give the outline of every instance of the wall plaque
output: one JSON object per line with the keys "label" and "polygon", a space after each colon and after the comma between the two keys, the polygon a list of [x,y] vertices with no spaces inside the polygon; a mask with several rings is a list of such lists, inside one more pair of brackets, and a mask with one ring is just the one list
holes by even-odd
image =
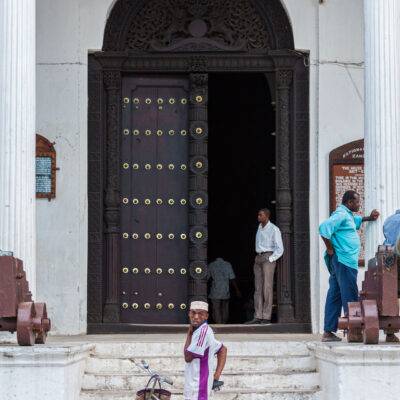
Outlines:
{"label": "wall plaque", "polygon": [[[364,140],[362,139],[346,144],[331,151],[329,159],[330,171],[330,212],[333,212],[341,202],[343,194],[348,190],[354,190],[359,193],[361,202],[360,215],[364,215]],[[365,232],[363,227],[360,232],[361,240],[361,248],[359,266],[364,265],[365,239]]]}
{"label": "wall plaque", "polygon": [[54,143],[52,143],[42,136],[38,134],[36,136],[36,198],[47,198],[49,201],[56,196],[56,152],[54,148]]}

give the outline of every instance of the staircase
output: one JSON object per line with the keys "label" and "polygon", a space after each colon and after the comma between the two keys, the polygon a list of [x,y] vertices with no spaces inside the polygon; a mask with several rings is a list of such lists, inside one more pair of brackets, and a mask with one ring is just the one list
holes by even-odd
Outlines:
{"label": "staircase", "polygon": [[[314,360],[310,355],[306,341],[264,340],[251,340],[251,336],[239,340],[225,339],[224,343],[228,348],[228,360],[221,379],[225,382],[223,389],[212,397],[219,400],[319,400],[319,378]],[[143,358],[158,372],[171,378],[174,382],[172,400],[183,400],[183,375],[184,363],[182,355],[183,337],[180,335],[165,341],[152,341],[151,335],[146,335],[146,341],[104,342],[96,343],[96,349],[87,362],[81,393],[81,400],[134,400],[136,391],[144,386],[149,378],[130,359],[140,362]]]}

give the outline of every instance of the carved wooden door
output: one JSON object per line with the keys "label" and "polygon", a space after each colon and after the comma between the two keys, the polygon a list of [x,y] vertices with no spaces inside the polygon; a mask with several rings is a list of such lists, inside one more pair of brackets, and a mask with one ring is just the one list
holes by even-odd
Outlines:
{"label": "carved wooden door", "polygon": [[121,208],[120,215],[121,236],[120,247],[121,270],[120,277],[121,303],[121,322],[130,323],[181,323],[187,321],[188,253],[188,131],[189,81],[187,77],[156,76],[145,76],[124,77],[122,88],[123,101],[122,112],[121,168],[120,177]]}

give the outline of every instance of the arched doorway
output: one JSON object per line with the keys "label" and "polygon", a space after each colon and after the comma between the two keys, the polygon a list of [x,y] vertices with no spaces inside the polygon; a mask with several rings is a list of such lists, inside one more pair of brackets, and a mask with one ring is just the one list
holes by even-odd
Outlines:
{"label": "arched doorway", "polygon": [[[231,79],[232,84],[246,80],[257,86],[262,82],[268,87],[258,105],[266,104],[266,115],[273,104],[275,133],[268,143],[274,159],[270,166],[273,170],[273,189],[259,198],[259,202],[270,201],[282,232],[286,251],[277,270],[277,323],[264,330],[309,330],[310,318],[309,293],[308,152],[308,55],[294,50],[292,31],[288,18],[279,0],[167,0],[135,1],[121,0],[115,4],[106,26],[103,50],[89,55],[89,236],[88,319],[90,331],[132,331],[142,324],[184,323],[186,319],[186,306],[191,299],[207,297],[207,253],[209,232],[218,235],[209,216],[216,213],[207,178],[213,180],[212,159],[213,122],[207,117],[215,99],[210,97],[224,79]],[[234,110],[239,100],[226,95],[226,101]],[[249,137],[237,135],[230,140],[245,142]],[[235,125],[236,112],[230,115],[230,123]],[[251,140],[257,141],[257,134]]]}

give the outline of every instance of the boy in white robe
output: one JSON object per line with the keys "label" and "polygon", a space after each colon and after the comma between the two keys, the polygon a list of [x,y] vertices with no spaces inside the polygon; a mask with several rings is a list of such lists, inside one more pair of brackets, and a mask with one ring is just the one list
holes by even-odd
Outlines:
{"label": "boy in white robe", "polygon": [[[214,381],[218,382],[226,362],[227,352],[227,348],[220,342],[216,340],[212,328],[207,324],[208,312],[208,304],[201,301],[196,301],[191,303],[189,314],[190,321],[190,325],[184,349],[185,367],[185,377],[184,400],[209,400]],[[215,369],[215,359],[217,359],[217,364]]]}

